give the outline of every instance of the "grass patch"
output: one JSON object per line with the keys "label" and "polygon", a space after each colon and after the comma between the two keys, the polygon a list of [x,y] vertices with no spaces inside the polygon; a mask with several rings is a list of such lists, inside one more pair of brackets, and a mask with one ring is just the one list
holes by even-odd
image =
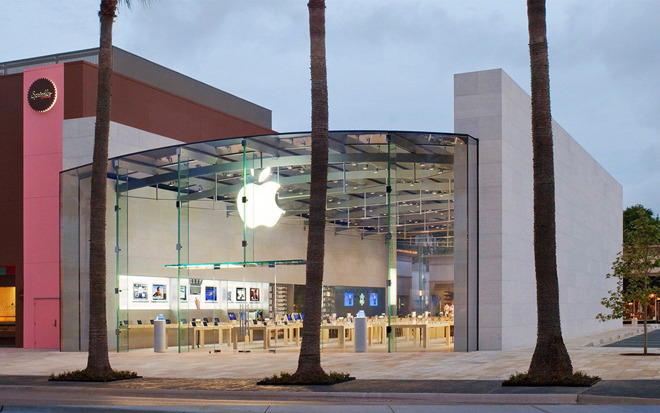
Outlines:
{"label": "grass patch", "polygon": [[141,378],[136,372],[126,370],[122,371],[116,370],[112,370],[109,372],[93,372],[85,369],[83,370],[77,370],[61,373],[57,375],[53,374],[49,377],[49,381],[70,381],[93,382],[105,382]]}
{"label": "grass patch", "polygon": [[512,374],[509,379],[502,382],[502,386],[528,386],[532,387],[547,386],[583,387],[588,387],[592,386],[602,379],[597,376],[590,376],[583,372],[577,371],[571,375],[559,378],[556,378],[549,381],[530,376],[528,373],[520,373]]}
{"label": "grass patch", "polygon": [[320,374],[312,376],[301,377],[285,372],[281,372],[279,375],[275,374],[271,377],[265,378],[256,383],[259,385],[330,385],[355,380],[355,377],[351,377],[348,373],[331,372],[326,374]]}

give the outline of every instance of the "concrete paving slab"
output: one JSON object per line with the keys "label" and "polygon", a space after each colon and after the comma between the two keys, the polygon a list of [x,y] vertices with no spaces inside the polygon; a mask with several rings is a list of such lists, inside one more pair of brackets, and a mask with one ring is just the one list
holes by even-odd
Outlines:
{"label": "concrete paving slab", "polygon": [[113,368],[138,371],[145,378],[111,383],[53,383],[46,380],[48,374],[85,367],[87,354],[8,348],[0,348],[0,401],[10,404],[48,404],[48,397],[58,398],[58,404],[73,405],[122,404],[128,406],[143,406],[155,403],[173,411],[180,407],[205,409],[211,405],[251,405],[258,408],[294,403],[308,405],[318,404],[335,405],[338,400],[355,405],[402,406],[476,404],[534,406],[558,404],[575,405],[579,403],[660,404],[660,357],[630,357],[621,355],[621,349],[602,345],[641,333],[641,328],[624,327],[610,332],[567,340],[566,344],[573,362],[574,369],[601,376],[604,380],[590,388],[542,387],[501,387],[501,380],[518,371],[524,371],[528,368],[533,348],[508,351],[484,351],[468,353],[436,352],[374,353],[322,352],[322,363],[326,371],[349,372],[359,380],[332,386],[256,386],[258,379],[283,371],[293,372],[297,364],[298,351],[272,353],[256,352],[246,354],[227,351],[220,353],[201,351],[156,353],[149,351],[109,354]]}

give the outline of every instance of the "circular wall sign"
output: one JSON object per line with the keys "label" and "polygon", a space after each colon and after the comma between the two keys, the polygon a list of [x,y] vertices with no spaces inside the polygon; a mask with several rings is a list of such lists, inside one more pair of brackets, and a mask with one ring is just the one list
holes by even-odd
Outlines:
{"label": "circular wall sign", "polygon": [[57,97],[57,91],[55,85],[51,80],[44,78],[39,78],[32,83],[28,90],[27,99],[29,104],[32,109],[38,112],[45,112],[51,109],[55,104]]}

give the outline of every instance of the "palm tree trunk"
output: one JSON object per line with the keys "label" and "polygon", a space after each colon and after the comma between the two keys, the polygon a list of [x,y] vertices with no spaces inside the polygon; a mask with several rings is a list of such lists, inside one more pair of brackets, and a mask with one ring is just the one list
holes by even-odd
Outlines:
{"label": "palm tree trunk", "polygon": [[556,259],[555,195],[553,143],[550,102],[548,50],[546,34],[546,21],[545,0],[527,0],[531,75],[532,109],[533,170],[534,178],[534,247],[537,293],[537,342],[528,373],[543,380],[572,375],[572,365],[562,337],[559,308],[559,292]]}
{"label": "palm tree trunk", "polygon": [[90,217],[90,269],[89,280],[90,284],[89,335],[89,346],[87,371],[108,372],[112,370],[109,363],[107,337],[106,300],[106,251],[105,247],[106,219],[106,199],[108,144],[110,122],[111,100],[112,50],[112,28],[117,6],[117,0],[101,0],[99,16],[101,25],[100,38],[97,102],[90,202],[91,206]]}
{"label": "palm tree trunk", "polygon": [[328,105],[325,42],[325,0],[310,0],[308,4],[309,13],[312,97],[312,149],[310,195],[305,298],[304,311],[305,316],[302,332],[302,342],[296,375],[302,378],[325,374],[321,366],[320,353],[320,333],[322,292],[324,260],[328,157]]}

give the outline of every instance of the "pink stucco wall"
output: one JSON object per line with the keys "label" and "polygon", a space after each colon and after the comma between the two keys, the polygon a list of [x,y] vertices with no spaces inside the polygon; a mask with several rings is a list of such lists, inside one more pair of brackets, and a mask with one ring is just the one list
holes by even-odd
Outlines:
{"label": "pink stucco wall", "polygon": [[[62,168],[64,102],[64,64],[59,64],[24,70],[23,83],[24,96],[23,101],[23,169],[24,185],[23,205],[24,219],[23,223],[24,243],[24,348],[60,349],[60,314],[35,314],[36,299],[60,299],[59,230],[59,173]],[[27,96],[30,85],[38,78],[46,78],[52,81],[57,89],[57,99],[54,105],[49,111],[41,113],[33,110],[28,103]],[[35,336],[36,329],[47,333]]]}

